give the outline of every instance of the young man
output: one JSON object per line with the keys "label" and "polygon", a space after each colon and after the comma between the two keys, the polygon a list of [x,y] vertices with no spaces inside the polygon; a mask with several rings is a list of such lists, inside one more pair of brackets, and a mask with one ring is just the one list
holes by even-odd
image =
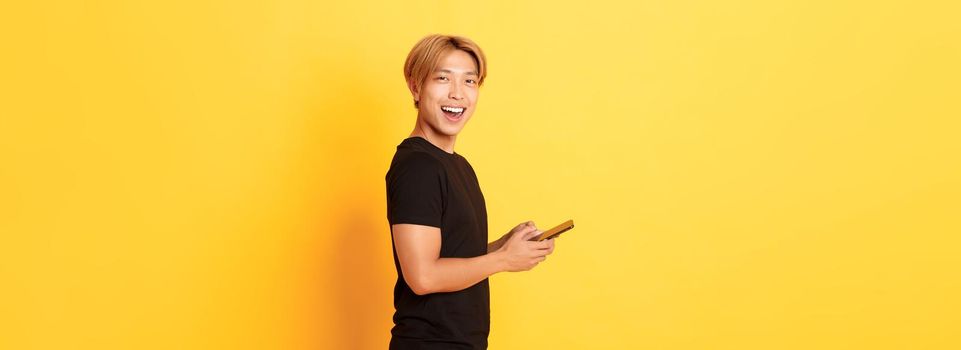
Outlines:
{"label": "young man", "polygon": [[466,37],[431,35],[419,41],[410,52],[405,63],[404,73],[418,113],[415,126],[409,137],[399,144],[386,176],[388,208],[387,213],[392,235],[394,261],[398,276],[394,291],[394,307],[391,349],[486,349],[490,323],[488,277],[498,272],[530,270],[554,251],[554,241],[533,242],[528,240],[540,233],[532,221],[521,223],[493,243],[488,243],[486,206],[476,175],[468,161],[454,150],[455,139],[475,110],[480,87],[486,76],[485,56],[477,45]]}

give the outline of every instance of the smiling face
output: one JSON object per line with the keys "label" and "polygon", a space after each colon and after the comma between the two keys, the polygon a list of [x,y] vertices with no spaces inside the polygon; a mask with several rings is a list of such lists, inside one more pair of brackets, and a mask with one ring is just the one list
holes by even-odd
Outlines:
{"label": "smiling face", "polygon": [[429,127],[433,133],[446,136],[456,136],[462,129],[473,113],[475,108],[478,96],[479,78],[477,65],[473,57],[467,52],[460,50],[452,50],[441,58],[436,69],[428,75],[421,87],[411,86],[411,91],[418,106],[418,122],[424,127]]}

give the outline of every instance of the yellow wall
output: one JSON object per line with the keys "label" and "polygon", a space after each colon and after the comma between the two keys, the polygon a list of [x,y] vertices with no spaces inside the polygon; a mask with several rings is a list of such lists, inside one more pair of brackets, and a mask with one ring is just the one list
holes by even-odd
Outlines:
{"label": "yellow wall", "polygon": [[0,349],[379,349],[389,341],[394,273],[385,208],[384,176],[396,145],[411,131],[415,115],[401,72],[404,56],[420,36],[434,32],[462,34],[477,40],[489,57],[490,76],[481,92],[479,108],[455,147],[474,164],[487,199],[492,239],[528,218],[545,227],[573,217],[578,226],[559,240],[556,253],[532,272],[492,276],[492,348],[623,349],[956,349],[961,347],[961,163],[959,90],[961,49],[958,6],[950,2],[800,1],[594,1],[579,5],[550,2],[453,2],[171,1],[20,2],[2,5],[0,19]]}

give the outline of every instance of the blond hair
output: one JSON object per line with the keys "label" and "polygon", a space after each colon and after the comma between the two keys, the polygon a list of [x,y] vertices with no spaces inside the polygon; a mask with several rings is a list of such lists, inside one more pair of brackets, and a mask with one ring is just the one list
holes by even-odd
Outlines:
{"label": "blond hair", "polygon": [[[486,76],[486,58],[478,45],[468,38],[458,36],[435,34],[424,37],[414,46],[408,55],[404,67],[404,73],[408,86],[414,85],[420,88],[429,76],[437,67],[441,59],[453,50],[460,50],[472,55],[478,69],[478,86],[482,85]],[[415,99],[414,106],[418,108],[418,103]]]}

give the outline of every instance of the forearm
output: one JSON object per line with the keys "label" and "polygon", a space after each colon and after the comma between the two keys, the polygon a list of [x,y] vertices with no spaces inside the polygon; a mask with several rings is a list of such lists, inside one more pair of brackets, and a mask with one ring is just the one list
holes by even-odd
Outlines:
{"label": "forearm", "polygon": [[491,253],[471,258],[440,258],[435,261],[425,275],[422,286],[426,289],[421,294],[459,291],[467,288],[498,272],[504,271],[506,268],[501,253]]}

